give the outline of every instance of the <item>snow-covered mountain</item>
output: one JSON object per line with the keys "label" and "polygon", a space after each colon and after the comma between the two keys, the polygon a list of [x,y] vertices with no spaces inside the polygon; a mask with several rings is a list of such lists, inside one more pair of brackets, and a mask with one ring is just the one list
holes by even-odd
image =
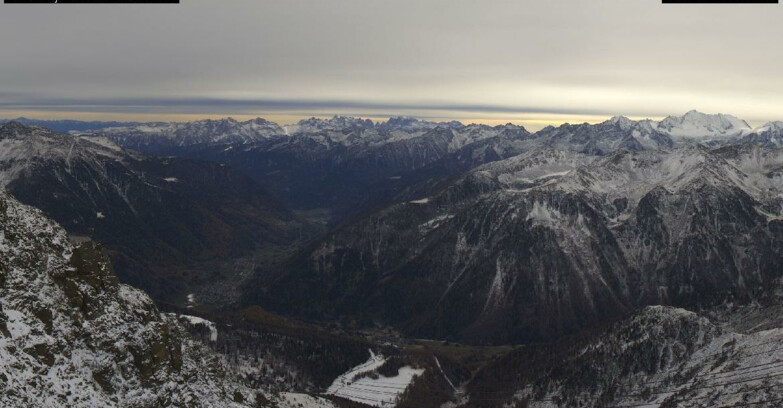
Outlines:
{"label": "snow-covered mountain", "polygon": [[[247,131],[249,125],[230,120],[113,128],[88,133],[92,135],[104,135],[122,146],[148,153],[198,158],[228,164],[244,172],[283,198],[288,205],[296,209],[332,212],[333,222],[384,204],[392,197],[410,191],[418,192],[438,186],[442,181],[483,163],[510,157],[542,146],[594,155],[605,155],[617,150],[664,150],[695,143],[724,144],[734,142],[751,131],[747,123],[728,115],[710,115],[692,111],[681,117],[670,117],[660,122],[648,120],[635,121],[619,116],[595,125],[583,124],[548,127],[532,135],[519,126],[464,125],[458,122],[431,122],[408,117],[398,117],[376,123],[367,119],[339,116],[328,119],[311,118],[292,125],[279,126],[261,119],[263,131]],[[429,188],[418,185],[434,176],[441,181],[429,182]]]}
{"label": "snow-covered mountain", "polygon": [[178,123],[146,123],[107,127],[98,130],[74,131],[73,134],[83,136],[105,136],[121,146],[147,153],[164,154],[175,154],[181,149],[197,147],[203,148],[213,145],[238,145],[261,142],[269,138],[286,135],[312,139],[329,146],[336,144],[348,145],[388,143],[420,135],[429,130],[439,127],[459,129],[464,126],[458,122],[437,123],[404,117],[393,118],[388,121],[376,124],[372,120],[343,116],[335,116],[329,119],[313,118],[302,120],[295,124],[281,126],[261,118],[240,122],[231,118]]}
{"label": "snow-covered mountain", "polygon": [[149,297],[139,290],[118,283],[104,250],[94,242],[71,243],[65,230],[45,217],[41,212],[21,204],[3,191],[0,195],[0,355],[0,405],[7,407],[33,406],[38,407],[137,407],[204,406],[236,407],[255,406],[257,395],[264,395],[262,391],[246,387],[240,378],[229,371],[223,360],[199,343],[189,338],[177,320],[161,315]]}
{"label": "snow-covered mountain", "polygon": [[604,155],[620,149],[635,150],[661,150],[670,148],[675,144],[667,134],[659,132],[647,121],[638,122],[619,116],[595,125],[585,124],[575,125],[567,124],[557,127],[547,127],[533,135],[539,145],[548,146],[558,150],[564,150],[575,151],[593,155]]}
{"label": "snow-covered mountain", "polygon": [[550,127],[540,131],[534,135],[545,139],[548,145],[564,149],[577,149],[586,150],[593,149],[595,153],[604,154],[618,149],[639,150],[657,150],[697,143],[708,143],[712,145],[718,145],[736,142],[740,138],[754,131],[747,122],[730,115],[720,114],[706,114],[693,110],[682,116],[670,116],[660,121],[647,120],[635,121],[622,116],[615,117],[605,122],[594,125],[564,125],[556,128]]}
{"label": "snow-covered mountain", "polygon": [[181,123],[152,123],[129,126],[110,127],[95,131],[77,132],[72,133],[81,136],[104,136],[124,147],[148,153],[163,154],[174,152],[178,149],[193,146],[205,146],[217,144],[243,144],[256,142],[272,137],[285,134],[285,130],[275,123],[259,118],[242,122],[229,118],[216,120],[205,120]]}
{"label": "snow-covered mountain", "polygon": [[443,122],[435,122],[417,119],[418,118],[402,116],[393,117],[384,122],[373,122],[372,120],[353,117],[336,115],[329,119],[313,118],[302,120],[296,124],[282,126],[287,132],[287,134],[303,134],[314,133],[322,131],[340,131],[353,128],[376,129],[380,131],[390,132],[395,130],[409,132],[424,131],[438,127],[453,128],[458,129],[464,127],[462,123],[457,121]]}
{"label": "snow-covered mountain", "polygon": [[0,119],[0,124],[4,124],[10,122],[16,122],[31,126],[36,126],[45,127],[56,132],[67,133],[72,131],[79,132],[93,131],[107,128],[118,127],[126,127],[142,125],[144,123],[138,122],[97,121],[61,120],[50,120],[34,119],[22,117],[12,119]]}
{"label": "snow-covered mountain", "polygon": [[730,115],[720,114],[709,115],[693,110],[680,117],[670,116],[655,125],[656,129],[669,135],[674,138],[680,139],[704,141],[708,140],[717,139],[735,138],[748,133],[752,130],[751,126],[745,121]]}
{"label": "snow-covered mountain", "polygon": [[[181,123],[155,123],[108,127],[100,130],[77,132],[86,135],[105,135],[122,146],[149,152],[153,150],[162,151],[164,145],[170,149],[183,148],[196,145],[225,144],[244,144],[256,142],[275,136],[284,135],[310,138],[327,145],[380,144],[393,142],[419,136],[428,131],[440,127],[460,131],[477,125],[466,126],[459,122],[431,122],[408,117],[394,117],[385,122],[376,123],[370,120],[346,116],[335,116],[329,119],[311,118],[294,124],[281,126],[260,118],[240,123],[232,118]],[[744,120],[725,114],[706,114],[693,110],[682,116],[670,116],[661,121],[644,120],[634,121],[621,116],[615,117],[603,123],[582,129],[593,129],[597,134],[580,136],[587,142],[591,141],[606,148],[619,145],[630,147],[629,143],[639,143],[646,149],[667,147],[670,143],[667,139],[672,139],[679,143],[710,142],[725,143],[754,132],[761,133],[767,130],[768,126],[754,129]],[[553,136],[563,138],[562,134],[553,135],[552,128],[546,128],[537,135],[545,139]],[[566,125],[558,128],[560,133],[580,130],[578,125]],[[614,135],[604,133],[612,133],[611,127],[616,127]],[[775,122],[767,124],[774,127]]]}
{"label": "snow-covered mountain", "polygon": [[783,177],[783,151],[747,145],[728,146],[713,150],[701,145],[689,145],[669,150],[619,150],[603,156],[546,147],[476,168],[433,194],[390,206],[338,229],[278,271],[269,271],[258,285],[271,288],[255,298],[275,309],[310,316],[363,315],[393,324],[414,336],[455,339],[480,343],[531,342],[550,340],[649,304],[689,305],[747,298],[774,285],[783,270]]}
{"label": "snow-covered mountain", "polygon": [[756,144],[768,147],[783,147],[783,122],[777,121],[773,122],[770,122],[756,129],[755,129],[742,139],[742,143]]}
{"label": "snow-covered mountain", "polygon": [[304,134],[311,133],[315,133],[323,131],[341,131],[345,129],[358,128],[371,129],[375,127],[375,123],[371,120],[344,116],[335,116],[330,119],[311,118],[300,121],[296,124],[287,125],[283,126],[287,135],[300,133]]}

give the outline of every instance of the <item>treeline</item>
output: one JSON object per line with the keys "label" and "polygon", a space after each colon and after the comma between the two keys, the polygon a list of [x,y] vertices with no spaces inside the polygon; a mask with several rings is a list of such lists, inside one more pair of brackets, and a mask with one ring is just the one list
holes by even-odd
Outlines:
{"label": "treeline", "polygon": [[197,314],[216,323],[218,332],[217,341],[211,341],[209,329],[202,325],[187,325],[188,331],[224,357],[229,364],[252,385],[256,385],[279,391],[291,391],[313,393],[323,392],[340,375],[369,358],[370,343],[360,338],[328,332],[317,327],[293,321],[255,309],[220,315],[213,315],[169,307],[168,310],[181,314]]}

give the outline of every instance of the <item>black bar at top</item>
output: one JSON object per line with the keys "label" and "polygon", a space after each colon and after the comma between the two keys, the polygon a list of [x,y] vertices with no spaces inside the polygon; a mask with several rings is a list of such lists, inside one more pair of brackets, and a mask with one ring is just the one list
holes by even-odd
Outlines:
{"label": "black bar at top", "polygon": [[662,0],[662,4],[778,4],[780,0]]}
{"label": "black bar at top", "polygon": [[4,3],[9,4],[55,4],[53,3],[62,4],[160,4],[179,4],[180,0],[4,0]]}

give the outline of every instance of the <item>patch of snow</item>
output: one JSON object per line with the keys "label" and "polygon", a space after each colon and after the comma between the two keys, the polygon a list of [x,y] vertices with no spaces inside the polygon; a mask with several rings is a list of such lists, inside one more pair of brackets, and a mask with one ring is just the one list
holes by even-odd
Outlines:
{"label": "patch of snow", "polygon": [[375,407],[395,407],[400,396],[417,376],[423,374],[424,370],[406,366],[399,369],[397,376],[391,377],[380,376],[376,379],[366,377],[355,379],[361,374],[373,371],[381,367],[388,360],[381,355],[376,355],[370,349],[370,360],[352,369],[338,377],[328,389],[326,393]]}
{"label": "patch of snow", "polygon": [[187,308],[192,308],[196,306],[196,295],[193,293],[187,295]]}
{"label": "patch of snow", "polygon": [[528,214],[526,220],[527,221],[533,220],[535,222],[544,224],[549,225],[554,224],[557,220],[562,218],[562,214],[555,209],[549,207],[547,203],[543,203],[535,202],[532,209]]}
{"label": "patch of snow", "polygon": [[419,226],[419,231],[423,234],[438,228],[442,222],[446,221],[450,219],[454,218],[454,215],[445,214],[447,215],[442,215],[428,221],[424,223]]}
{"label": "patch of snow", "polygon": [[285,392],[280,394],[280,398],[277,402],[277,406],[280,408],[338,408],[330,401],[321,397],[312,396],[307,394]]}
{"label": "patch of snow", "polygon": [[177,317],[188,322],[194,326],[204,326],[208,328],[210,332],[210,341],[216,342],[218,337],[218,332],[215,323],[213,322],[199,317],[187,315],[177,315]]}
{"label": "patch of snow", "polygon": [[768,222],[777,221],[783,221],[783,215],[778,215],[772,214],[761,209],[757,207],[756,210],[758,213],[766,218]]}
{"label": "patch of snow", "polygon": [[80,139],[100,146],[117,152],[121,152],[122,148],[107,138],[105,137],[80,137]]}

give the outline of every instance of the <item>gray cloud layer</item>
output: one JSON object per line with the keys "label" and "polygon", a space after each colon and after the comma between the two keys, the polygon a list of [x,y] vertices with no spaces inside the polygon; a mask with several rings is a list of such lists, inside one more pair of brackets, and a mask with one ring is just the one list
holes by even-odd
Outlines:
{"label": "gray cloud layer", "polygon": [[294,110],[355,112],[466,111],[481,115],[496,113],[626,114],[636,116],[660,116],[693,108],[734,113],[758,121],[783,118],[783,54],[778,43],[783,36],[783,6],[755,5],[661,5],[659,0],[228,0],[184,0],[178,5],[0,5],[0,106],[8,109],[131,112],[264,112]]}

